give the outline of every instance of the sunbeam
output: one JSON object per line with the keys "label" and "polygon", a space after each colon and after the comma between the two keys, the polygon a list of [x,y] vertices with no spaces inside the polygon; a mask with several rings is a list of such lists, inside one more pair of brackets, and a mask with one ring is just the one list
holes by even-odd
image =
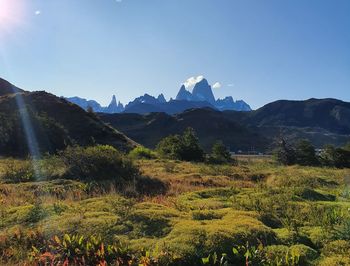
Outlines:
{"label": "sunbeam", "polygon": [[18,92],[16,87],[13,87],[13,91],[17,94],[15,96],[16,102],[20,116],[22,125],[23,125],[25,136],[29,151],[32,161],[32,163],[35,174],[37,180],[40,179],[40,171],[38,162],[41,157],[41,156],[38,143],[37,138],[34,131],[27,108],[22,95],[20,92]]}

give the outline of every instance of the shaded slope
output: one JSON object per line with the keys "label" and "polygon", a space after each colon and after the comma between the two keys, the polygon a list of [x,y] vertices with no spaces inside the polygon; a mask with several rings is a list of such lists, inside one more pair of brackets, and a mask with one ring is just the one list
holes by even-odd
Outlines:
{"label": "shaded slope", "polygon": [[0,96],[3,96],[8,94],[12,94],[18,92],[22,92],[24,91],[16,87],[7,81],[3,79],[0,78]]}
{"label": "shaded slope", "polygon": [[175,114],[184,112],[186,110],[196,108],[200,108],[209,107],[213,109],[215,109],[215,107],[211,105],[211,104],[207,102],[197,101],[173,100],[171,100],[171,101],[163,103],[154,104],[146,103],[138,103],[126,108],[124,112],[125,113],[132,113],[145,114],[157,112],[162,112],[170,114]]}
{"label": "shaded slope", "polygon": [[78,145],[105,144],[109,144],[121,150],[128,150],[137,144],[113,128],[106,125],[96,116],[85,111],[76,105],[68,102],[64,99],[45,92],[22,92],[15,94],[9,94],[5,95],[8,90],[0,87],[0,91],[3,96],[0,97],[0,155],[5,156],[25,156],[29,154],[27,135],[23,124],[23,111],[21,118],[21,113],[17,103],[23,103],[22,110],[24,109],[29,116],[24,119],[29,124],[36,137],[38,148],[41,153],[48,152],[55,152],[69,145],[80,144]]}
{"label": "shaded slope", "polygon": [[255,111],[249,112],[236,112],[228,111],[222,112],[225,116],[239,123],[251,128],[272,141],[281,135],[293,142],[303,139],[309,139],[316,147],[321,148],[326,144],[332,144],[338,146],[343,145],[350,140],[350,103],[334,99],[310,99],[303,101],[294,101],[282,100],[270,103],[262,107]]}
{"label": "shaded slope", "polygon": [[334,133],[345,134],[350,134],[350,103],[334,99],[311,99],[304,101],[293,101],[281,100],[268,104],[257,110],[252,112],[246,121],[250,124],[258,126],[276,126],[301,127],[315,127],[324,129]]}
{"label": "shaded slope", "polygon": [[156,113],[145,115],[128,114],[110,115],[101,115],[102,119],[142,144],[153,148],[160,139],[170,134],[180,133],[188,126],[195,128],[205,148],[209,148],[215,140],[221,140],[234,151],[240,150],[249,151],[253,149],[260,151],[266,151],[272,149],[276,139],[282,135],[292,142],[302,139],[309,139],[319,149],[326,144],[343,145],[350,140],[350,103],[332,99],[312,99],[304,101],[279,101],[271,103],[255,111],[247,112],[228,111],[220,112],[207,108],[189,110],[174,116]]}
{"label": "shaded slope", "polygon": [[267,140],[260,135],[255,133],[244,126],[229,118],[224,116],[223,113],[209,108],[192,109],[173,116],[163,113],[153,113],[145,115],[133,114],[100,114],[101,119],[118,129],[136,141],[148,147],[152,148],[163,138],[171,134],[181,134],[187,127],[191,127],[195,129],[202,144],[205,149],[209,150],[214,142],[221,139],[233,151],[240,150],[248,150],[253,149],[263,150],[267,148],[268,144]]}

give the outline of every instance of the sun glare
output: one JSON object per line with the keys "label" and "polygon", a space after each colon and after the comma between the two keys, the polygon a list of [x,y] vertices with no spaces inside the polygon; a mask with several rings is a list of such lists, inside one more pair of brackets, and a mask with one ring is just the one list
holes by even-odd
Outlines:
{"label": "sun glare", "polygon": [[0,0],[0,34],[4,33],[5,32],[11,33],[11,32],[15,27],[20,25],[22,23],[23,13],[23,1],[21,0]]}

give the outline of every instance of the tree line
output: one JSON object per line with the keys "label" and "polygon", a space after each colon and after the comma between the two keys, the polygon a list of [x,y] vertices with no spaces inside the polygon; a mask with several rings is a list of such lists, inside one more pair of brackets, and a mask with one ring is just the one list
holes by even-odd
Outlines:
{"label": "tree line", "polygon": [[193,128],[187,128],[182,135],[171,135],[161,140],[157,145],[156,150],[161,157],[169,159],[179,160],[186,161],[203,162],[205,161],[209,163],[220,164],[234,162],[228,149],[221,141],[218,141],[213,144],[212,149],[210,154],[206,155]]}
{"label": "tree line", "polygon": [[306,166],[323,166],[341,168],[350,168],[350,143],[342,147],[336,147],[332,145],[325,145],[325,147],[318,152],[309,140],[301,140],[294,144],[288,142],[283,138],[281,138],[278,143],[278,147],[274,151],[274,155],[278,163],[285,165],[292,165],[296,164]]}
{"label": "tree line", "polygon": [[[284,165],[292,165],[296,164],[306,166],[321,166],[341,168],[350,168],[350,143],[349,143],[343,147],[336,147],[332,145],[327,145],[322,149],[317,151],[310,141],[303,139],[295,143],[289,143],[284,138],[280,138],[273,154],[277,162]],[[204,162],[220,164],[234,162],[229,150],[220,140],[214,143],[210,154],[206,154],[201,146],[195,131],[193,128],[187,128],[182,135],[171,135],[161,140],[158,144],[156,148],[157,153],[163,158],[186,161]]]}

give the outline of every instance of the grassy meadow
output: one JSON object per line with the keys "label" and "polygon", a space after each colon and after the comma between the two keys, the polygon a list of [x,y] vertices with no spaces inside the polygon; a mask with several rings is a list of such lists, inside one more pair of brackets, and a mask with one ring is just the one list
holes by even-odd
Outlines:
{"label": "grassy meadow", "polygon": [[147,177],[138,185],[138,193],[133,182],[119,190],[112,181],[91,182],[58,178],[39,180],[8,180],[9,171],[16,171],[25,176],[16,166],[28,163],[24,160],[0,159],[0,265],[62,265],[71,258],[69,265],[256,265],[350,265],[350,223],[348,219],[350,207],[350,188],[346,183],[350,176],[350,170],[328,168],[297,166],[279,166],[271,158],[242,158],[234,164],[214,165],[162,159],[135,160],[142,176]]}

